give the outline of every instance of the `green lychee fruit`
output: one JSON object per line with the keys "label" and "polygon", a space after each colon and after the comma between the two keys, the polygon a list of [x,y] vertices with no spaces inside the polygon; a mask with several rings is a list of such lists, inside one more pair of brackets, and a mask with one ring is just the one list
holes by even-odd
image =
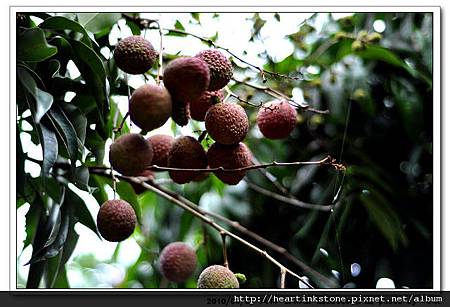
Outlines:
{"label": "green lychee fruit", "polygon": [[208,66],[206,62],[196,57],[182,57],[171,61],[164,70],[163,78],[164,84],[169,91],[173,99],[184,102],[194,100],[198,98],[208,88],[210,80],[210,74]]}
{"label": "green lychee fruit", "polygon": [[130,99],[129,108],[130,119],[140,128],[147,132],[163,126],[172,114],[172,101],[169,92],[163,87],[156,85],[143,85],[134,91]]}
{"label": "green lychee fruit", "polygon": [[266,138],[273,139],[280,139],[288,137],[295,127],[297,119],[297,114],[296,109],[292,106],[286,101],[272,101],[264,104],[259,110],[257,116],[257,124],[261,132]]}
{"label": "green lychee fruit", "polygon": [[216,91],[206,91],[197,99],[190,102],[190,111],[191,117],[195,120],[200,121],[204,121],[206,113],[211,106],[218,103],[222,102],[224,98],[224,94],[222,90]]}
{"label": "green lychee fruit", "polygon": [[[135,177],[144,177],[142,178],[138,178],[141,179],[145,179],[146,183],[147,182],[155,179],[154,174],[151,170],[145,170],[145,171]],[[134,182],[130,182],[131,185],[133,189],[137,195],[144,193],[147,189],[141,185]]]}
{"label": "green lychee fruit", "polygon": [[174,138],[171,135],[155,134],[146,139],[151,143],[153,150],[153,156],[152,165],[163,167],[167,167],[168,163],[168,158],[169,152],[174,142]]}
{"label": "green lychee fruit", "polygon": [[[223,145],[216,142],[209,149],[207,153],[207,159],[209,167],[212,168],[222,167],[225,169],[234,169],[246,167],[252,165],[252,155],[249,149],[244,143],[240,143],[233,145]],[[246,171],[235,171],[231,172],[223,171],[215,171],[214,174],[223,182],[230,185],[236,185],[243,179],[246,174]]]}
{"label": "green lychee fruit", "polygon": [[[207,167],[207,161],[206,154],[201,144],[194,138],[190,136],[183,136],[175,139],[175,141],[169,153],[168,162],[168,167],[183,169],[203,169]],[[174,182],[181,184],[187,183],[191,181],[199,175],[199,172],[191,171],[169,171],[169,175]]]}
{"label": "green lychee fruit", "polygon": [[205,126],[209,136],[217,142],[228,145],[238,143],[244,139],[249,129],[249,123],[247,115],[244,109],[239,104],[223,102],[214,105],[208,109],[205,118]]}
{"label": "green lychee fruit", "polygon": [[177,101],[173,100],[172,116],[171,114],[172,119],[177,125],[181,126],[185,126],[188,124],[190,117],[191,119],[190,111],[190,107],[189,103],[186,103],[181,101]]}
{"label": "green lychee fruit", "polygon": [[109,160],[113,168],[113,169],[126,176],[135,176],[140,174],[150,166],[153,158],[153,150],[151,145],[142,135],[134,133],[129,133],[121,136],[111,145],[109,155]]}
{"label": "green lychee fruit", "polygon": [[151,68],[158,56],[158,54],[151,43],[143,37],[135,35],[123,39],[119,41],[114,50],[114,59],[118,67],[125,72],[131,74],[143,74]]}
{"label": "green lychee fruit", "polygon": [[232,271],[225,267],[220,265],[212,265],[203,270],[199,277],[197,284],[197,288],[206,289],[214,289],[239,288],[239,283]]}
{"label": "green lychee fruit", "polygon": [[218,90],[222,88],[228,84],[231,79],[233,75],[233,68],[231,63],[228,58],[223,55],[219,50],[215,49],[211,49],[202,51],[195,56],[205,61],[208,65],[210,73],[210,81],[208,89],[209,91],[213,91]]}
{"label": "green lychee fruit", "polygon": [[197,257],[195,251],[188,245],[182,242],[174,242],[167,245],[162,251],[159,258],[160,268],[162,273],[167,280],[174,282],[183,282],[187,280],[194,272],[196,268],[197,264]]}
{"label": "green lychee fruit", "polygon": [[106,241],[117,242],[125,240],[133,233],[136,223],[136,218],[135,211],[129,203],[123,200],[108,200],[102,204],[97,216],[97,227],[101,235]]}

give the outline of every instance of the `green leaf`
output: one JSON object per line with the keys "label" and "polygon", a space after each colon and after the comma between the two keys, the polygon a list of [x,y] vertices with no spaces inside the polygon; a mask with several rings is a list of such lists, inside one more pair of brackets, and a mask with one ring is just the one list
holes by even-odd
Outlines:
{"label": "green leaf", "polygon": [[73,179],[73,184],[79,188],[85,191],[90,191],[89,184],[88,186],[89,178],[89,169],[85,166],[78,166],[80,167],[76,167],[74,172]]}
{"label": "green leaf", "polygon": [[60,103],[61,106],[64,112],[69,119],[76,131],[77,136],[79,141],[78,145],[79,147],[79,151],[82,155],[84,149],[84,145],[86,136],[87,120],[86,116],[80,111],[80,109],[71,103]]}
{"label": "green leaf", "polygon": [[383,47],[375,45],[368,45],[364,50],[357,52],[358,56],[359,56],[365,59],[383,61],[392,65],[405,68],[405,64],[403,60],[402,60],[394,53]]}
{"label": "green leaf", "polygon": [[87,227],[91,230],[100,238],[100,236],[97,230],[97,227],[95,222],[83,199],[79,197],[76,193],[69,189],[66,189],[66,201],[72,203],[74,210],[74,214],[80,223]]}
{"label": "green leaf", "polygon": [[372,189],[372,190],[363,192],[360,196],[360,199],[366,207],[369,217],[389,243],[394,251],[397,251],[400,243],[407,245],[407,239],[403,229],[401,221],[396,212],[395,212],[387,201],[381,194]]}
{"label": "green leaf", "polygon": [[81,24],[89,31],[95,34],[103,34],[109,32],[112,27],[121,17],[121,13],[77,13],[78,19]]}
{"label": "green leaf", "polygon": [[39,25],[40,28],[54,30],[70,30],[82,34],[81,41],[87,45],[91,47],[92,46],[91,41],[84,27],[77,22],[68,18],[60,16],[57,16],[46,19]]}
{"label": "green leaf", "polygon": [[141,209],[136,195],[131,185],[127,182],[119,181],[121,182],[116,183],[116,188],[119,195],[121,199],[127,201],[133,208],[136,214],[137,218],[139,224],[141,224]]}
{"label": "green leaf", "polygon": [[55,128],[59,130],[60,134],[64,137],[64,144],[68,151],[72,166],[75,167],[75,163],[78,157],[78,142],[77,135],[75,129],[72,124],[59,106],[56,106],[50,110],[49,114],[52,118],[52,122],[55,126]]}
{"label": "green leaf", "polygon": [[51,57],[57,53],[57,48],[48,44],[43,30],[39,28],[32,28],[28,29],[21,33],[17,39],[17,58],[19,61],[34,62],[39,62]]}
{"label": "green leaf", "polygon": [[105,120],[107,117],[109,110],[108,91],[106,85],[106,73],[102,62],[99,56],[88,46],[75,40],[70,40],[69,42],[72,46],[74,54],[73,60],[77,66],[91,93],[96,101],[96,105],[99,115],[98,132],[105,136],[109,133],[105,129]]}
{"label": "green leaf", "polygon": [[17,69],[17,74],[20,81],[23,86],[34,98],[36,102],[36,110],[34,118],[35,122],[39,123],[41,119],[48,111],[51,107],[53,103],[53,96],[46,92],[38,88],[35,81],[28,71],[22,67],[20,65]]}
{"label": "green leaf", "polygon": [[200,25],[200,14],[198,13],[191,13],[192,18],[195,19]]}
{"label": "green leaf", "polygon": [[42,176],[48,176],[50,170],[56,161],[58,154],[58,142],[55,133],[47,128],[44,124],[40,124],[41,136],[43,153]]}
{"label": "green leaf", "polygon": [[182,30],[180,31],[185,31],[185,28],[184,27],[179,20],[176,20],[175,27],[175,29]]}

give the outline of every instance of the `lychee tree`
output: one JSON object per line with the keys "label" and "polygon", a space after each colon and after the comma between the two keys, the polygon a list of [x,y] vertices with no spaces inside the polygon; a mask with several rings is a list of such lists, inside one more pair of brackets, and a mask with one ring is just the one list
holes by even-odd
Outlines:
{"label": "lychee tree", "polygon": [[[431,42],[431,14],[356,13],[339,19],[324,13],[298,19],[295,32],[277,33],[293,50],[282,59],[274,58],[269,49],[256,56],[249,54],[254,46],[264,48],[265,24],[275,25],[294,18],[288,13],[249,14],[248,48],[239,53],[236,45],[222,45],[220,38],[228,29],[224,27],[211,37],[200,35],[205,19],[220,20],[221,14],[186,13],[174,18],[164,13],[153,19],[139,13],[35,13],[18,13],[16,17],[16,114],[16,208],[27,205],[25,248],[32,246],[27,279],[18,281],[18,287],[71,287],[71,280],[67,278],[67,262],[84,263],[72,256],[80,238],[74,226],[81,223],[97,235],[97,248],[109,241],[118,242],[110,263],[115,263],[123,240],[134,240],[141,249],[134,264],[126,268],[126,276],[115,287],[246,288],[285,288],[374,287],[378,277],[390,277],[405,286],[426,288],[432,281],[432,253],[423,255],[423,246],[431,246],[432,213]],[[429,261],[409,281],[400,277],[421,256]],[[373,30],[374,21],[383,21],[386,31],[382,34]],[[92,212],[87,203],[88,196],[100,205]],[[167,45],[176,43],[177,52],[167,52]],[[35,156],[30,146],[36,146],[42,154]],[[393,153],[392,146],[402,147]],[[173,19],[173,26],[164,26]]]}

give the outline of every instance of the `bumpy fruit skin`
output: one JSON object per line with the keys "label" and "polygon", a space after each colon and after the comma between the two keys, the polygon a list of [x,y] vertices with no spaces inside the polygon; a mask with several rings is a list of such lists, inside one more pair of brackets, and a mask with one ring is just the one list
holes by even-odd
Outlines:
{"label": "bumpy fruit skin", "polygon": [[141,174],[146,168],[150,166],[153,158],[153,150],[151,145],[142,135],[134,133],[129,133],[121,136],[111,145],[109,155],[109,160],[114,170],[115,170],[126,176],[133,176]]}
{"label": "bumpy fruit skin", "polygon": [[231,63],[219,50],[215,49],[211,49],[202,51],[195,56],[200,58],[208,64],[210,72],[210,83],[208,89],[209,91],[213,91],[218,90],[226,86],[231,79],[233,75],[233,68]]}
{"label": "bumpy fruit skin", "polygon": [[261,107],[257,115],[257,124],[260,130],[265,137],[271,139],[280,139],[288,137],[289,135],[295,127],[297,119],[297,114],[296,109],[292,106],[286,101],[273,101],[265,104]]}
{"label": "bumpy fruit skin", "polygon": [[[131,185],[133,189],[137,195],[144,193],[147,189],[142,186],[142,185],[132,182],[130,182]],[[137,175],[137,177],[145,177],[148,179],[144,180],[147,182],[155,179],[154,174],[153,172],[149,170],[146,170],[141,173],[142,174]]]}
{"label": "bumpy fruit skin", "polygon": [[219,143],[229,145],[238,143],[244,139],[249,129],[249,122],[245,110],[238,104],[224,102],[213,105],[207,112],[205,118],[205,126],[209,136]]}
{"label": "bumpy fruit skin", "polygon": [[[176,139],[169,153],[168,162],[168,167],[184,169],[182,168],[202,169],[207,167],[207,161],[206,154],[202,146],[195,138],[188,136],[183,136]],[[169,171],[169,175],[174,182],[181,184],[187,183],[191,181],[199,175],[199,172],[187,171]]]}
{"label": "bumpy fruit skin", "polygon": [[140,128],[147,132],[163,126],[172,114],[172,101],[169,92],[163,87],[156,85],[143,85],[134,91],[130,99],[129,108],[130,119]]}
{"label": "bumpy fruit skin", "polygon": [[143,37],[139,36],[130,36],[119,41],[114,50],[114,58],[117,66],[122,70],[127,73],[132,74],[142,74],[151,68],[158,56],[158,54],[151,43]]}
{"label": "bumpy fruit skin", "polygon": [[169,91],[173,99],[184,102],[196,99],[208,88],[210,80],[210,74],[208,66],[205,61],[195,57],[182,57],[171,61],[164,70],[163,80],[166,87]]}
{"label": "bumpy fruit skin", "polygon": [[222,90],[216,91],[206,91],[197,99],[190,102],[190,109],[191,117],[195,120],[200,121],[204,121],[206,113],[211,106],[217,103],[222,102],[224,98],[224,94]]}
{"label": "bumpy fruit skin", "polygon": [[125,240],[133,233],[136,223],[136,216],[133,208],[128,202],[121,200],[108,200],[101,206],[97,216],[97,227],[101,235],[106,241],[117,242]]}
{"label": "bumpy fruit skin", "polygon": [[153,156],[152,165],[163,167],[167,167],[168,163],[168,156],[174,142],[174,138],[172,136],[168,135],[157,134],[157,135],[150,136],[147,140],[152,145],[153,151]]}
{"label": "bumpy fruit skin", "polygon": [[[252,155],[247,146],[243,143],[239,143],[235,145],[223,145],[216,142],[209,149],[207,153],[208,166],[211,168],[223,167],[225,169],[235,169],[250,166],[252,163]],[[236,171],[232,172],[216,171],[213,173],[223,182],[230,185],[237,185],[244,177],[247,171]]]}
{"label": "bumpy fruit skin", "polygon": [[188,124],[190,117],[191,119],[190,110],[190,104],[179,101],[173,101],[173,103],[172,116],[171,114],[172,119],[177,125],[181,126],[185,126]]}
{"label": "bumpy fruit skin", "polygon": [[195,251],[191,247],[186,244],[182,242],[173,242],[166,246],[162,251],[159,258],[160,266],[161,271],[165,278],[173,282],[183,282],[187,280],[194,272],[196,268],[197,264],[197,259]]}
{"label": "bumpy fruit skin", "polygon": [[206,289],[214,289],[239,288],[239,283],[232,271],[225,267],[220,265],[212,265],[203,270],[198,279],[197,284],[197,288]]}

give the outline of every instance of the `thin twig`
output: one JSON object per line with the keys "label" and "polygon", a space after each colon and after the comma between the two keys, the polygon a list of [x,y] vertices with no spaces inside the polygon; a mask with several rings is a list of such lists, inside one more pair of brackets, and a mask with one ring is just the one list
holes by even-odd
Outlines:
{"label": "thin twig", "polygon": [[324,211],[329,211],[332,209],[333,205],[319,205],[308,203],[292,198],[281,195],[263,188],[253,183],[248,180],[245,180],[248,186],[252,189],[259,193],[272,198],[291,205],[306,209],[310,209]]}
{"label": "thin twig", "polygon": [[242,80],[239,80],[233,77],[232,80],[235,82],[263,92],[277,99],[282,99],[288,101],[288,103],[295,107],[295,108],[300,109],[303,111],[307,111],[320,114],[328,114],[330,110],[319,110],[314,108],[307,104],[297,102],[290,97],[280,92],[269,87],[264,87],[252,84]]}
{"label": "thin twig", "polygon": [[280,288],[282,289],[286,288],[285,287],[286,271],[283,269],[281,269],[280,272]]}
{"label": "thin twig", "polygon": [[122,129],[124,125],[126,120],[130,114],[129,113],[128,111],[123,118],[119,126],[113,129],[113,132],[116,133],[120,133],[120,132]]}
{"label": "thin twig", "polygon": [[260,164],[237,168],[228,169],[223,167],[209,168],[184,168],[162,167],[155,165],[153,165],[146,168],[150,170],[163,171],[178,171],[183,172],[187,171],[192,172],[226,172],[224,173],[232,172],[236,172],[254,170],[263,168],[276,167],[300,166],[305,165],[329,165],[333,166],[337,170],[344,170],[345,166],[341,164],[336,163],[335,159],[328,155],[324,159],[317,161],[307,161],[285,162],[280,162],[274,161],[270,163]]}
{"label": "thin twig", "polygon": [[222,247],[223,251],[224,265],[226,268],[229,268],[229,266],[227,254],[227,249],[226,242],[227,234],[225,232],[221,231],[220,233],[222,240]]}

